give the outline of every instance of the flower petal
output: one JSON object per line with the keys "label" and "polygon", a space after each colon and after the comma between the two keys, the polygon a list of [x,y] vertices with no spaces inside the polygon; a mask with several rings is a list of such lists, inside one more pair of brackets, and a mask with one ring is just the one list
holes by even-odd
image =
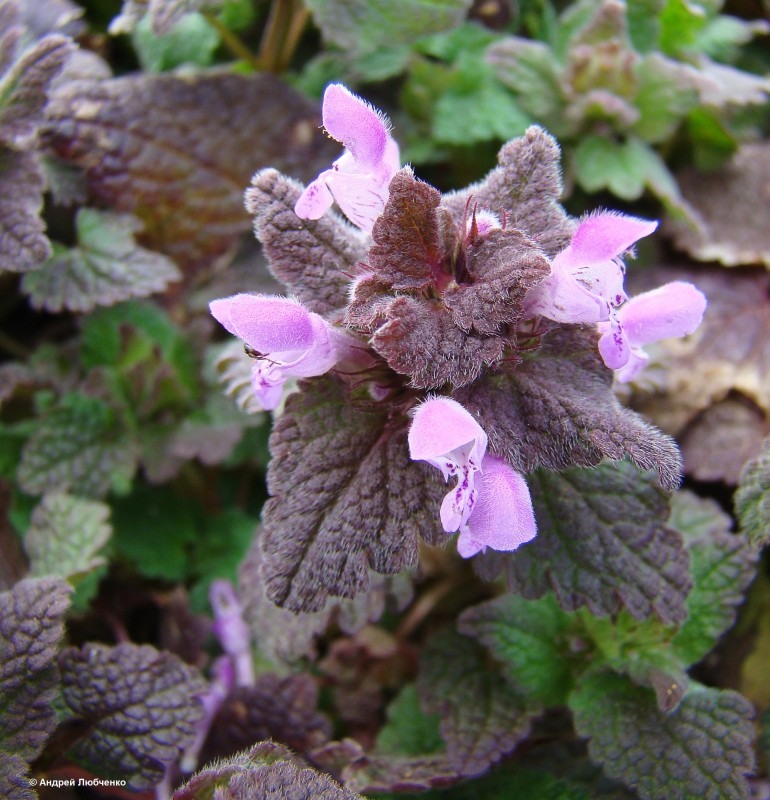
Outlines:
{"label": "flower petal", "polygon": [[408,435],[410,457],[414,460],[425,460],[431,462],[469,443],[473,443],[469,453],[479,467],[487,447],[487,435],[471,414],[458,402],[446,397],[431,397],[417,407]]}
{"label": "flower petal", "polygon": [[626,365],[630,356],[630,345],[624,328],[616,318],[609,322],[601,323],[599,329],[602,333],[598,345],[600,353],[607,367],[616,370]]}
{"label": "flower petal", "polygon": [[334,170],[327,170],[319,175],[317,179],[311,182],[305,189],[295,205],[295,214],[302,219],[318,220],[331,208],[334,198],[328,187],[326,179]]}
{"label": "flower petal", "polygon": [[585,217],[576,230],[569,245],[564,252],[568,252],[567,260],[572,264],[599,263],[610,261],[620,256],[638,241],[654,232],[658,225],[657,221],[646,220],[616,212],[602,212]]}
{"label": "flower petal", "polygon": [[692,284],[687,282],[677,281],[667,284],[633,298],[619,310],[619,314],[623,327],[632,346],[637,347],[664,339],[681,337],[692,333],[701,323],[707,304],[706,296]]}
{"label": "flower petal", "polygon": [[457,544],[460,555],[467,558],[488,548],[499,551],[511,551],[534,538],[538,530],[528,487],[523,477],[499,457],[489,454],[483,460],[483,472],[478,476],[477,487],[478,493],[474,509],[458,538]]}

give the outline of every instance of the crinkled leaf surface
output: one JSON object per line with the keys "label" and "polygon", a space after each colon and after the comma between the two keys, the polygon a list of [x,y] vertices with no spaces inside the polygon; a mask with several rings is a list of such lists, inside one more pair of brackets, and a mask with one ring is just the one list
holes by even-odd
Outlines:
{"label": "crinkled leaf surface", "polygon": [[332,376],[300,382],[301,393],[289,397],[284,414],[277,420],[270,439],[272,459],[268,473],[268,490],[271,496],[263,508],[262,546],[265,560],[262,568],[267,594],[276,604],[298,611],[315,611],[321,609],[329,595],[352,597],[369,587],[368,568],[390,575],[416,562],[418,536],[434,543],[440,536],[438,517],[442,487],[426,465],[409,460],[405,418],[388,419],[386,415],[350,405],[344,386]]}
{"label": "crinkled leaf surface", "polygon": [[377,735],[376,752],[384,754],[418,756],[422,754],[431,753],[444,749],[445,745],[439,731],[440,717],[436,714],[426,714],[421,708],[419,695],[415,684],[407,684],[388,707],[386,711],[387,720]]}
{"label": "crinkled leaf surface", "polygon": [[687,554],[680,535],[666,526],[668,507],[664,493],[652,483],[649,475],[641,474],[629,464],[621,463],[615,465],[605,464],[596,469],[574,469],[558,473],[542,470],[528,477],[539,530],[536,538],[512,554],[488,556],[491,562],[504,563],[510,589],[532,600],[552,589],[563,609],[572,611],[585,606],[596,616],[612,615],[625,607],[636,620],[654,615],[666,623],[683,621],[686,613],[685,601],[691,586]]}
{"label": "crinkled leaf surface", "polygon": [[132,215],[106,213],[91,209],[80,209],[76,222],[79,244],[77,248],[67,249],[57,246],[51,259],[37,269],[24,275],[22,290],[28,294],[33,307],[55,312],[65,310],[83,312],[92,310],[96,305],[110,305],[134,297],[140,297],[162,291],[181,276],[175,264],[165,256],[138,246],[134,237],[142,228],[142,224]]}
{"label": "crinkled leaf surface", "polygon": [[764,441],[762,451],[754,461],[747,465],[734,498],[735,506],[743,531],[748,537],[752,545],[758,548],[770,543],[770,437]]}
{"label": "crinkled leaf surface", "polygon": [[43,263],[51,254],[51,246],[44,233],[45,227],[39,215],[43,202],[44,177],[37,158],[31,154],[16,151],[0,146],[0,271],[23,272]]}
{"label": "crinkled leaf surface", "polygon": [[111,21],[108,31],[113,35],[132,32],[138,21],[148,13],[154,34],[161,35],[167,33],[187,14],[205,9],[209,10],[217,8],[222,5],[223,0],[148,0],[123,0],[123,5],[120,14]]}
{"label": "crinkled leaf surface", "polygon": [[539,600],[529,601],[511,594],[506,595],[468,609],[460,617],[458,628],[462,633],[479,641],[500,661],[506,678],[525,696],[549,706],[562,705],[573,682],[572,671],[574,656],[570,651],[567,636],[574,627],[574,620],[559,607],[553,595],[547,595]]}
{"label": "crinkled leaf surface", "polygon": [[22,759],[17,756],[0,752],[0,795],[7,800],[37,800],[37,794],[30,786],[28,772],[28,764]]}
{"label": "crinkled leaf surface", "polygon": [[250,225],[243,207],[243,191],[255,169],[270,164],[308,180],[330,162],[334,148],[315,132],[318,124],[316,109],[273,75],[240,75],[212,71],[184,77],[175,75],[139,75],[99,81],[71,80],[57,89],[49,106],[45,140],[60,158],[84,168],[92,197],[98,202],[137,216],[145,224],[141,242],[170,256],[181,266],[196,266],[228,251]]}
{"label": "crinkled leaf surface", "polygon": [[91,501],[58,492],[45,495],[32,514],[31,523],[24,540],[24,547],[30,559],[31,576],[55,576],[67,579],[80,578],[105,562],[104,558],[97,554],[111,536],[112,528],[108,521],[110,511],[109,506],[99,501]]}
{"label": "crinkled leaf surface", "polygon": [[43,418],[25,445],[18,471],[18,480],[23,489],[33,495],[60,489],[88,496],[98,496],[106,493],[115,482],[123,482],[133,474],[136,458],[133,445],[117,421],[114,410],[100,399],[77,393],[72,393],[65,396],[59,404]]}
{"label": "crinkled leaf surface", "polygon": [[754,766],[752,712],[750,704],[736,692],[693,686],[676,710],[669,714],[662,713],[657,707],[654,692],[635,686],[626,678],[616,674],[604,673],[587,676],[569,699],[579,735],[589,738],[589,751],[593,759],[602,765],[609,776],[619,779],[636,789],[643,800],[667,800],[696,797],[706,800],[745,800],[750,796],[745,774],[751,771]]}
{"label": "crinkled leaf surface", "polygon": [[58,578],[30,578],[20,582],[11,590],[0,594],[0,756],[7,754],[30,761],[39,755],[56,725],[56,714],[52,704],[58,687],[58,671],[56,667],[57,648],[64,634],[63,621],[64,614],[69,605],[70,587]]}
{"label": "crinkled leaf surface", "polygon": [[591,466],[598,464],[604,457],[616,460],[628,457],[641,469],[657,469],[660,485],[672,491],[679,485],[681,466],[680,454],[673,440],[648,424],[637,414],[620,406],[612,391],[612,374],[599,358],[594,332],[584,328],[572,327],[558,329],[547,335],[539,350],[510,373],[503,372],[484,376],[473,385],[456,393],[454,397],[475,415],[489,436],[491,450],[504,456],[516,470],[526,473],[540,466],[556,471],[572,465]]}
{"label": "crinkled leaf surface", "polygon": [[300,183],[285,176],[274,169],[265,169],[255,175],[245,195],[246,210],[254,216],[254,229],[256,237],[262,242],[272,274],[310,310],[322,314],[338,311],[346,305],[349,283],[356,270],[356,265],[366,254],[365,240],[356,229],[333,213],[328,213],[316,221],[299,219],[294,212],[294,207],[304,188]]}
{"label": "crinkled leaf surface", "polygon": [[516,747],[529,733],[531,717],[539,713],[540,708],[532,705],[496,670],[488,665],[484,649],[474,640],[449,630],[431,638],[423,652],[418,680],[418,688],[424,709],[429,713],[437,713],[441,715],[440,732],[447,745],[447,761],[458,774],[468,776],[478,775]]}
{"label": "crinkled leaf surface", "polygon": [[148,789],[162,778],[165,764],[175,762],[181,753],[194,740],[196,724],[204,714],[199,698],[205,689],[205,684],[198,671],[170,653],[157,651],[153,647],[126,644],[110,647],[99,644],[87,644],[82,649],[68,648],[59,658],[63,698],[72,717],[85,726],[85,735],[74,744],[69,753],[75,760],[99,775],[109,778],[124,777],[134,789]]}

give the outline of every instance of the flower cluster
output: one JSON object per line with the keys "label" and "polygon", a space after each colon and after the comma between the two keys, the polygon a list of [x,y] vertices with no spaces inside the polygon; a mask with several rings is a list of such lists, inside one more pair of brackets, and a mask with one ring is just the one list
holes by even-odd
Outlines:
{"label": "flower cluster", "polygon": [[333,371],[352,388],[365,384],[371,404],[386,404],[390,417],[409,416],[407,447],[412,460],[427,462],[455,483],[442,502],[438,516],[445,533],[458,533],[457,548],[464,558],[486,550],[512,551],[536,536],[535,512],[523,474],[528,460],[513,463],[496,430],[483,430],[477,412],[463,406],[454,395],[485,396],[481,375],[517,375],[517,366],[538,353],[540,340],[559,326],[592,326],[601,358],[619,381],[630,381],[645,364],[644,346],[664,338],[686,336],[698,328],[707,304],[704,295],[691,284],[676,282],[631,299],[626,296],[624,261],[638,240],[653,233],[658,223],[612,212],[595,213],[574,224],[557,205],[534,192],[521,214],[527,225],[494,205],[499,188],[492,182],[443,199],[438,191],[415,179],[409,168],[399,169],[399,152],[385,117],[340,84],[328,86],[323,101],[323,123],[327,132],[346,147],[342,156],[301,192],[293,207],[298,220],[320,220],[335,202],[353,225],[371,236],[352,270],[347,308],[324,314],[310,310],[297,299],[243,294],[212,302],[211,312],[228,331],[242,339],[254,361],[251,381],[264,409],[276,408],[288,377],[312,377]]}

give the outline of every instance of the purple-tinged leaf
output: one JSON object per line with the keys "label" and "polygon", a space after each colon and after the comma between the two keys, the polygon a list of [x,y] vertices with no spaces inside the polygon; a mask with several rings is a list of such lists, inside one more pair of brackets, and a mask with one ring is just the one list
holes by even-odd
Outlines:
{"label": "purple-tinged leaf", "polygon": [[0,111],[0,144],[15,149],[27,149],[33,143],[44,118],[44,111],[48,98],[48,90],[51,83],[61,70],[65,61],[75,49],[73,43],[66,37],[53,33],[40,40],[15,63],[0,81],[0,91],[3,101]]}
{"label": "purple-tinged leaf", "polygon": [[561,606],[569,612],[585,606],[596,616],[612,615],[625,607],[634,618],[643,619],[654,614],[664,623],[681,622],[686,616],[685,601],[691,586],[687,554],[680,535],[666,527],[668,506],[665,495],[652,481],[625,462],[614,465],[606,464],[594,469],[574,469],[558,473],[542,470],[528,477],[539,528],[537,537],[511,555],[480,556],[482,573],[485,560],[492,564],[505,564],[510,589],[530,599],[538,598],[553,590]]}
{"label": "purple-tinged leaf", "polygon": [[502,455],[516,471],[527,474],[540,466],[556,471],[571,466],[595,466],[605,457],[614,460],[630,458],[641,470],[656,469],[663,488],[673,490],[679,485],[681,469],[680,454],[673,440],[648,424],[637,414],[620,406],[612,391],[612,374],[603,364],[596,348],[596,334],[590,330],[575,327],[556,330],[546,336],[540,349],[511,372],[488,375],[466,389],[455,393],[455,399],[472,412],[489,435],[491,452]]}
{"label": "purple-tinged leaf", "polygon": [[145,15],[149,13],[153,33],[158,36],[166,35],[186,14],[202,10],[214,10],[222,6],[223,0],[148,0],[123,0],[123,5],[120,14],[111,21],[108,32],[113,35],[131,33],[137,24]]}
{"label": "purple-tinged leaf", "polygon": [[250,750],[205,768],[172,795],[172,800],[210,800],[213,796],[217,800],[328,800],[365,800],[360,795],[341,787],[327,775],[307,767],[288,750],[280,745],[270,742],[260,742]]}
{"label": "purple-tinged leaf", "polygon": [[22,10],[17,0],[5,0],[0,7],[0,75],[4,75],[14,61],[17,55],[19,41],[23,33],[22,20]]}
{"label": "purple-tinged leaf", "polygon": [[212,725],[202,753],[202,762],[224,757],[251,746],[254,742],[269,739],[287,746],[294,752],[305,753],[326,743],[332,734],[330,720],[318,711],[318,684],[307,674],[292,675],[283,678],[271,673],[261,675],[252,686],[238,687],[227,696]]}
{"label": "purple-tinged leaf", "polygon": [[250,188],[245,193],[246,210],[254,216],[254,233],[263,245],[271,273],[311,311],[325,315],[341,310],[347,303],[348,286],[366,252],[365,239],[335,214],[327,214],[317,221],[299,219],[294,212],[294,207],[302,191],[302,185],[273,169],[266,169],[253,176]]}
{"label": "purple-tinged leaf", "polygon": [[620,780],[635,789],[643,800],[667,800],[696,797],[706,800],[748,800],[749,792],[746,776],[754,767],[752,712],[750,704],[737,692],[693,686],[675,711],[667,714],[659,710],[653,690],[635,686],[625,677],[610,672],[586,676],[569,700],[578,734],[589,739],[589,752],[594,760],[602,765],[609,776]]}
{"label": "purple-tinged leaf", "polygon": [[47,34],[56,32],[70,36],[74,38],[84,33],[87,28],[86,23],[81,19],[85,10],[70,0],[37,0],[33,3],[27,2],[23,3],[23,23],[34,38],[41,38]]}
{"label": "purple-tinged leaf", "polygon": [[743,473],[734,499],[736,512],[743,531],[752,545],[758,549],[770,543],[770,438],[766,438],[758,457],[748,464]]}
{"label": "purple-tinged leaf", "polygon": [[304,178],[327,160],[328,144],[312,134],[317,125],[317,113],[310,103],[273,75],[242,75],[214,72],[194,76],[142,75],[103,80],[71,80],[57,87],[48,108],[44,139],[60,159],[84,169],[93,201],[136,216],[145,224],[141,243],[170,255],[182,268],[209,265],[213,259],[230,251],[242,233],[249,230],[249,219],[243,208],[243,188],[256,168],[271,164]]}
{"label": "purple-tinged leaf", "polygon": [[70,587],[62,580],[56,578],[24,579],[11,590],[0,594],[0,753],[7,752],[29,761],[39,755],[47,739],[55,728],[57,719],[53,703],[57,691],[58,677],[55,660],[59,643],[63,636],[63,616],[69,604]]}
{"label": "purple-tinged leaf", "polygon": [[205,684],[198,671],[171,654],[160,652],[151,647],[126,644],[110,647],[98,644],[87,644],[81,649],[69,648],[60,655],[62,696],[74,723],[84,725],[85,734],[69,751],[74,760],[101,776],[126,779],[133,789],[146,789],[161,781],[166,763],[174,763],[195,738],[196,724],[204,714],[199,698],[205,690]]}
{"label": "purple-tinged leaf", "polygon": [[23,759],[16,755],[0,752],[0,796],[6,800],[37,800],[37,794],[30,784],[28,773],[29,766]]}
{"label": "purple-tinged leaf", "polygon": [[503,756],[512,751],[529,733],[531,720],[541,709],[532,705],[498,672],[490,666],[484,649],[474,640],[448,630],[429,640],[422,655],[418,686],[423,708],[429,713],[437,713],[441,715],[440,732],[447,745],[447,760],[452,769],[464,776],[474,776],[483,773]]}
{"label": "purple-tinged leaf", "polygon": [[350,405],[344,388],[335,378],[323,377],[300,383],[301,393],[289,396],[284,414],[277,420],[270,439],[272,459],[268,473],[268,490],[272,496],[264,506],[262,544],[265,560],[262,568],[267,595],[277,604],[296,611],[318,611],[330,595],[351,598],[369,587],[369,568],[390,575],[416,563],[418,536],[435,543],[442,537],[435,512],[444,489],[429,466],[410,461],[406,437],[407,419],[388,420],[386,414]]}
{"label": "purple-tinged leaf", "polygon": [[367,265],[377,278],[395,291],[422,289],[434,283],[439,274],[443,258],[437,213],[442,195],[430,185],[415,179],[411,168],[405,167],[393,177],[389,189],[389,198],[384,210],[374,225],[372,232],[373,243],[367,255]]}
{"label": "purple-tinged leaf", "polygon": [[70,249],[56,246],[52,258],[35,270],[27,273],[22,282],[22,289],[29,297],[32,307],[52,312],[68,311],[87,312],[99,305],[111,305],[135,297],[142,297],[165,290],[169,284],[182,278],[173,261],[162,255],[138,246],[134,237],[142,228],[142,224],[132,215],[115,214],[84,208],[78,212],[76,223],[78,236],[78,247]]}
{"label": "purple-tinged leaf", "polygon": [[86,500],[59,492],[54,492],[44,496],[32,514],[30,525],[24,539],[24,547],[30,559],[30,573],[32,577],[52,576],[77,580],[104,563],[105,559],[97,554],[111,536],[112,528],[108,521],[110,510],[103,502]]}
{"label": "purple-tinged leaf", "polygon": [[51,246],[44,232],[45,226],[39,215],[43,202],[44,178],[37,159],[34,155],[15,151],[0,146],[0,271],[21,272],[34,268],[45,261],[51,255]]}
{"label": "purple-tinged leaf", "polygon": [[538,126],[531,126],[524,135],[505,144],[498,155],[499,165],[483,180],[460,191],[445,196],[441,203],[451,211],[458,224],[463,219],[468,201],[478,204],[479,208],[487,209],[505,220],[506,227],[520,230],[551,258],[569,244],[574,225],[558,202],[562,189],[559,165],[560,151],[555,139]]}

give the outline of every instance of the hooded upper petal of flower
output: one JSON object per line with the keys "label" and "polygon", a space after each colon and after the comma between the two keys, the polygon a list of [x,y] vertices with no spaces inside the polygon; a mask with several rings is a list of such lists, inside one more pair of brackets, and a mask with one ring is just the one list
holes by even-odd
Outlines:
{"label": "hooded upper petal of flower", "polygon": [[527,306],[529,314],[537,314],[561,323],[591,323],[605,321],[610,318],[612,308],[627,300],[624,288],[624,268],[620,257],[640,239],[652,233],[659,223],[612,212],[603,212],[585,218],[577,228],[569,245],[553,258],[551,275],[531,291]]}
{"label": "hooded upper petal of flower", "polygon": [[339,359],[347,340],[347,335],[334,329],[317,314],[309,311],[297,301],[271,295],[255,295],[243,293],[214,301],[210,305],[211,313],[229,332],[242,339],[254,352],[255,360],[252,369],[252,384],[259,400],[266,410],[274,409],[279,403],[284,382],[290,377],[308,377],[320,375],[332,368]]}
{"label": "hooded upper petal of flower", "polygon": [[616,378],[621,382],[628,382],[642,369],[648,358],[642,346],[667,338],[676,338],[688,335],[695,331],[700,324],[707,305],[707,299],[695,286],[687,282],[676,281],[634,297],[617,310],[615,320],[600,324],[601,337],[599,343],[599,350],[607,366],[615,370]]}
{"label": "hooded upper petal of flower", "polygon": [[335,201],[350,221],[363,230],[370,232],[387,201],[389,182],[400,167],[399,147],[389,133],[390,125],[385,116],[341,84],[330,84],[325,91],[322,110],[323,125],[329,135],[344,145],[346,150],[330,169],[321,173],[316,180],[309,184],[297,202],[294,211],[301,219],[319,219]]}
{"label": "hooded upper petal of flower", "polygon": [[498,551],[511,551],[534,538],[537,532],[536,520],[528,487],[523,477],[499,457],[487,453],[483,460],[481,472],[477,481],[478,496],[472,514],[461,528],[457,543],[458,551],[462,557],[468,558],[489,547]]}
{"label": "hooded upper petal of flower", "polygon": [[476,500],[475,475],[481,468],[487,445],[487,434],[466,409],[454,400],[444,397],[432,397],[417,407],[408,436],[411,459],[424,460],[441,470],[446,480],[457,475],[458,483],[445,497],[441,507],[440,516],[445,532],[455,532],[465,523],[473,510]]}

